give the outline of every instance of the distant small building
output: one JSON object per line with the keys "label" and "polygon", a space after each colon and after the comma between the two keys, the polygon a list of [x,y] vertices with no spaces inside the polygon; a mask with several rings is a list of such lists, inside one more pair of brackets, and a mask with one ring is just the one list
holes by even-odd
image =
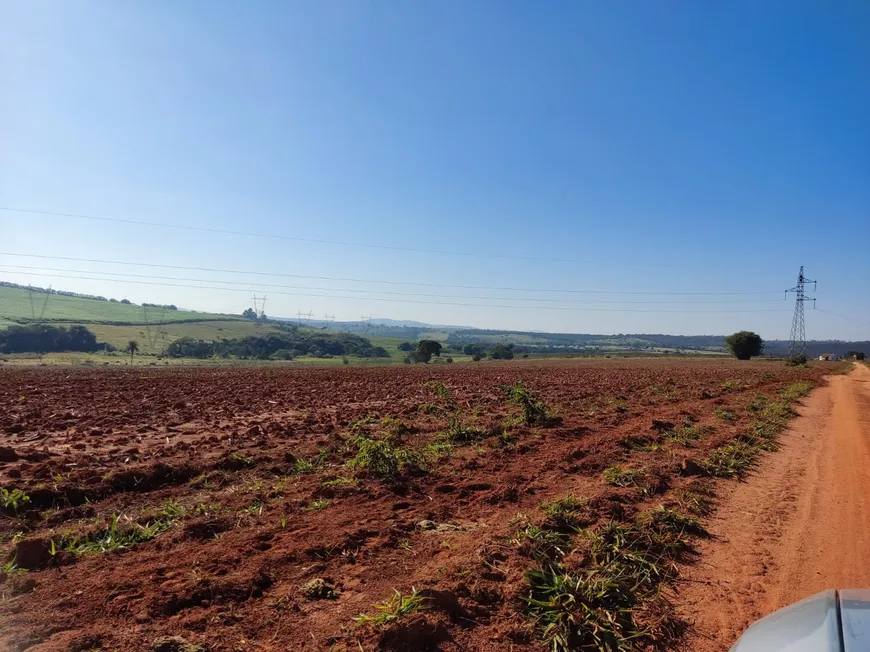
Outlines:
{"label": "distant small building", "polygon": [[842,359],[842,358],[839,354],[835,354],[823,353],[817,358],[821,361],[838,361]]}

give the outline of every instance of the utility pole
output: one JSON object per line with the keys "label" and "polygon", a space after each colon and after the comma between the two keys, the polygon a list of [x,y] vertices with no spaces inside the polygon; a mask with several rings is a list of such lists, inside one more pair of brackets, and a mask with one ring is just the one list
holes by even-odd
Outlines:
{"label": "utility pole", "polygon": [[785,291],[787,296],[788,292],[796,292],[796,298],[795,308],[791,330],[789,350],[788,354],[790,358],[802,356],[806,356],[806,336],[805,332],[804,301],[813,301],[813,306],[815,309],[815,298],[805,296],[805,285],[812,283],[814,292],[816,289],[816,282],[805,277],[804,272],[804,267],[801,266],[798,278],[798,282],[796,286]]}

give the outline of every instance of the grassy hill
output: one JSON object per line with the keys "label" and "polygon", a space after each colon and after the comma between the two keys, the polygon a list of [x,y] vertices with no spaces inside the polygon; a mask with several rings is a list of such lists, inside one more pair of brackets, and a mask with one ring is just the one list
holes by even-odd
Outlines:
{"label": "grassy hill", "polygon": [[167,310],[163,311],[159,308],[144,308],[138,305],[94,299],[36,292],[31,293],[26,289],[0,286],[0,328],[4,325],[8,326],[10,321],[29,320],[41,317],[45,321],[75,323],[120,323],[139,324],[164,322],[232,320],[243,321],[240,316],[179,310]]}

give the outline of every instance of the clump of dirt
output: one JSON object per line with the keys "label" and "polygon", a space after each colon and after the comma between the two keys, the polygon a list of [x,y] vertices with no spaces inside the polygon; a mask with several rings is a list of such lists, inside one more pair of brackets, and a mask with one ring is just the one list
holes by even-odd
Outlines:
{"label": "clump of dirt", "polygon": [[300,590],[303,596],[310,600],[336,599],[338,597],[335,585],[323,578],[318,577],[307,582],[302,586]]}

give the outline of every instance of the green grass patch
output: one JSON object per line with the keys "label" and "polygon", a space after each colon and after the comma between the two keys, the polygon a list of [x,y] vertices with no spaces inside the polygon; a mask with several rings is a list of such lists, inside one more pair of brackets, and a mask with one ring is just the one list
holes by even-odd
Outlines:
{"label": "green grass patch", "polygon": [[642,486],[648,474],[646,468],[630,468],[619,465],[615,465],[606,469],[603,473],[605,480],[610,484],[614,486],[625,487]]}
{"label": "green grass patch", "polygon": [[[677,576],[677,563],[690,552],[692,531],[703,531],[695,520],[665,508],[659,508],[628,524],[611,521],[591,531],[583,531],[583,551],[586,563],[582,568],[566,567],[559,559],[540,560],[537,567],[528,572],[527,611],[547,646],[555,652],[582,650],[635,650],[662,644],[673,609],[662,599],[659,587]],[[651,613],[659,614],[655,619],[648,618]]]}
{"label": "green grass patch", "polygon": [[588,524],[595,520],[591,518],[586,502],[572,495],[568,495],[558,499],[541,503],[540,508],[547,517],[547,526],[552,529],[563,531],[570,531]]}
{"label": "green grass patch", "polygon": [[58,540],[52,540],[52,550],[67,551],[78,555],[93,554],[132,548],[138,544],[149,541],[170,529],[174,524],[174,519],[167,517],[159,518],[149,522],[145,525],[141,525],[113,514],[110,524],[106,528],[82,535],[71,535],[63,536]]}
{"label": "green grass patch", "polygon": [[675,502],[681,509],[691,514],[698,516],[709,516],[713,512],[715,505],[714,500],[715,494],[708,481],[696,480],[684,488],[675,492]]}
{"label": "green grass patch", "polygon": [[807,395],[814,387],[814,383],[807,381],[798,381],[791,384],[781,391],[780,394],[783,400],[790,402],[794,402]]}
{"label": "green grass patch", "polygon": [[743,440],[735,439],[712,451],[700,464],[706,472],[715,477],[726,478],[743,475],[752,467],[759,452],[759,448]]}
{"label": "green grass patch", "polygon": [[426,608],[428,600],[412,587],[412,594],[404,595],[397,590],[386,602],[373,605],[376,613],[373,615],[361,614],[353,619],[357,625],[367,625],[380,626],[390,624],[403,618],[404,616],[418,612]]}
{"label": "green grass patch", "polygon": [[729,410],[721,409],[715,409],[713,413],[716,417],[726,421],[737,421],[737,415]]}
{"label": "green grass patch", "polygon": [[672,429],[662,432],[662,436],[666,439],[690,448],[696,442],[704,438],[705,434],[705,428],[687,420],[683,424],[679,425]]}

